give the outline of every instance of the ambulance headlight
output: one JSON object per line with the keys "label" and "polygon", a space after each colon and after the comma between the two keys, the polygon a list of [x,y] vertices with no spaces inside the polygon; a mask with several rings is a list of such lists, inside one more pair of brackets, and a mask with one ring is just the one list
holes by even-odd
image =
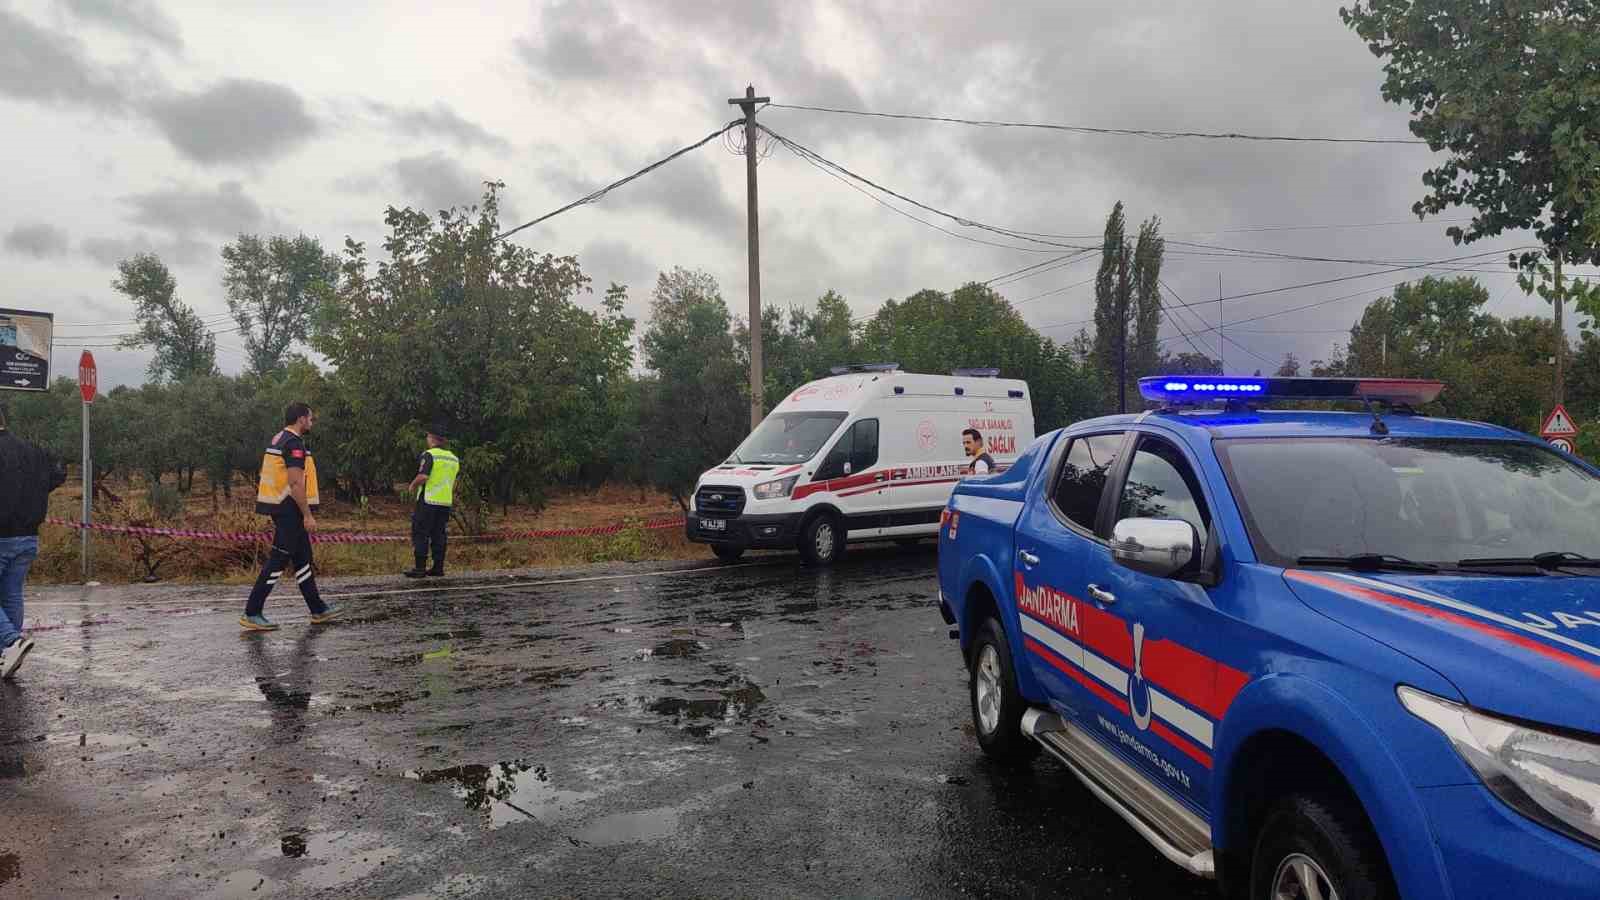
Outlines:
{"label": "ambulance headlight", "polygon": [[778,499],[788,497],[792,492],[800,475],[794,475],[783,479],[756,485],[753,490],[754,496],[758,500]]}
{"label": "ambulance headlight", "polygon": [[1446,734],[1460,756],[1499,798],[1525,816],[1580,841],[1600,847],[1600,743],[1486,715],[1402,685],[1397,691],[1400,701],[1412,713]]}

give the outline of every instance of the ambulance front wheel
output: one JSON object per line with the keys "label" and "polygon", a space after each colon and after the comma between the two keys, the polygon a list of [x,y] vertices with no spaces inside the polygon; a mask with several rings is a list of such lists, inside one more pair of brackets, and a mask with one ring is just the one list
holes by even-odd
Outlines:
{"label": "ambulance front wheel", "polygon": [[801,531],[798,548],[804,563],[815,566],[830,566],[842,557],[845,549],[846,533],[842,523],[836,516],[828,513],[819,513],[808,520]]}
{"label": "ambulance front wheel", "polygon": [[717,558],[725,562],[736,562],[742,557],[745,551],[744,548],[725,544],[713,544],[712,547],[714,553]]}

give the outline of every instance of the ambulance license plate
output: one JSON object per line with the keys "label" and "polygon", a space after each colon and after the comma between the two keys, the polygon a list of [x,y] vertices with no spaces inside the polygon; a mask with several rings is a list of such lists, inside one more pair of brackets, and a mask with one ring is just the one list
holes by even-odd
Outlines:
{"label": "ambulance license plate", "polygon": [[726,532],[727,528],[727,521],[719,519],[701,519],[700,524],[701,530],[712,532]]}

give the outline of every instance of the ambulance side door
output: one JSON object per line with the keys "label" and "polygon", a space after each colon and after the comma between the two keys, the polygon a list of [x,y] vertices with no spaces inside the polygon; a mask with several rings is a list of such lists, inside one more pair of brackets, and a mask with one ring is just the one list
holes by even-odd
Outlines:
{"label": "ambulance side door", "polygon": [[812,481],[827,482],[826,501],[830,502],[844,514],[849,539],[857,539],[880,536],[882,528],[882,496],[889,483],[889,470],[879,465],[880,422],[876,417],[858,419],[842,431],[823,459]]}

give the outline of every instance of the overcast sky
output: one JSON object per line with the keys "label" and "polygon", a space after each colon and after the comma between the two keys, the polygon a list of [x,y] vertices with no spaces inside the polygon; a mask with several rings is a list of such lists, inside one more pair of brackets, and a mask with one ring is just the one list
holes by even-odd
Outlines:
{"label": "overcast sky", "polygon": [[[432,209],[475,201],[484,178],[506,181],[507,224],[540,215],[710,132],[736,113],[725,101],[750,83],[778,103],[1140,129],[1409,139],[1405,111],[1380,101],[1380,64],[1339,20],[1336,3],[1227,0],[1188,3],[1033,0],[1013,4],[752,2],[732,6],[688,2],[434,3],[368,2],[180,3],[157,0],[0,1],[0,305],[57,314],[55,373],[72,375],[80,343],[105,344],[126,329],[132,308],[108,286],[120,257],[153,249],[174,269],[180,297],[227,330],[217,251],[238,233],[309,233],[336,251],[347,235],[378,248],[386,204]],[[1029,232],[1094,236],[1117,199],[1134,222],[1156,214],[1174,240],[1324,257],[1427,261],[1527,243],[1516,234],[1458,249],[1436,219],[1419,225],[1410,212],[1430,155],[1425,147],[1147,139],[858,118],[773,108],[760,114],[767,126],[892,189],[960,216]],[[760,168],[764,299],[770,304],[807,304],[832,287],[865,316],[886,299],[993,277],[1054,255],[988,246],[945,235],[900,216],[775,146]],[[657,271],[676,265],[712,272],[737,315],[746,307],[744,165],[719,140],[607,197],[516,236],[538,250],[577,255],[597,287],[592,306],[611,280],[630,285],[632,313],[642,318]],[[1283,356],[1324,357],[1368,301],[1412,271],[1222,303],[1231,322],[1370,289],[1356,298],[1229,328],[1228,371],[1249,372]],[[1172,246],[1165,269],[1167,283],[1188,303],[1233,295],[1375,270],[1347,263],[1244,259]],[[1047,337],[1069,339],[1093,304],[1091,277],[1093,259],[1005,285],[1002,290]],[[1497,255],[1480,275],[1499,314],[1548,312],[1543,302],[1522,296]],[[96,347],[103,385],[141,380],[146,354]],[[219,334],[219,363],[230,373],[244,364],[237,335]],[[1216,334],[1200,334],[1198,344],[1216,356]],[[942,222],[975,238],[1020,243]],[[1212,327],[1219,305],[1194,310]],[[1175,351],[1189,346],[1169,325]]]}

